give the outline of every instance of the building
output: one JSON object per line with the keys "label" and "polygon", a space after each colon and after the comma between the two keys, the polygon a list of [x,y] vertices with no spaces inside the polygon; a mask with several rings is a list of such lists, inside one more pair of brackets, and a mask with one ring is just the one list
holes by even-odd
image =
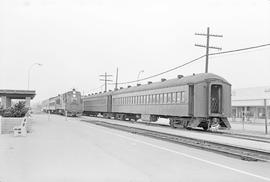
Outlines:
{"label": "building", "polygon": [[267,110],[267,117],[270,118],[270,86],[266,87],[255,87],[251,88],[235,89],[232,92],[232,117],[235,118],[244,118],[251,119],[249,118],[258,119],[264,119],[265,117],[265,102],[266,100]]}

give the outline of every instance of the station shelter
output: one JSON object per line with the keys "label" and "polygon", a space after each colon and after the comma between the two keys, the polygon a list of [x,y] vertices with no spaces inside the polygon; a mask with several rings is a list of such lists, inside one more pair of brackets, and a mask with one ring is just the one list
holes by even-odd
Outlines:
{"label": "station shelter", "polygon": [[4,109],[11,107],[12,103],[12,99],[16,99],[25,100],[26,102],[26,107],[30,108],[30,100],[34,98],[36,94],[34,90],[11,90],[3,89],[5,90],[0,90],[1,106]]}

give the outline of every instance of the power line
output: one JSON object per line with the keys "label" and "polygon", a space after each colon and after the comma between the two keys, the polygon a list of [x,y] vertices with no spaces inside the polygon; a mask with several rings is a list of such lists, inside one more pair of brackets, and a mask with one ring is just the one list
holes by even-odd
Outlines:
{"label": "power line", "polygon": [[112,80],[107,79],[108,77],[112,77],[112,75],[107,75],[107,72],[105,72],[105,75],[100,75],[100,77],[104,77],[104,79],[100,79],[100,81],[104,81],[105,82],[104,86],[105,84],[105,92],[107,92],[107,82],[110,81],[114,81]]}
{"label": "power line", "polygon": [[[206,57],[206,55],[203,55],[197,58],[187,62],[183,64],[178,66],[165,71],[148,77],[137,80],[126,82],[117,83],[117,84],[121,85],[119,84],[127,84],[134,83],[138,81],[141,81],[156,77],[164,74],[175,70],[185,66],[201,59],[202,58]],[[270,42],[269,44],[264,44],[256,46],[247,47],[245,48],[237,49],[226,51],[214,53],[210,53],[209,55],[211,56],[225,54],[236,52],[238,52],[248,50],[255,49],[263,47],[270,46]],[[116,83],[111,83],[111,84],[115,84]]]}
{"label": "power line", "polygon": [[[117,84],[126,84],[133,83],[139,81],[141,81],[156,77],[164,74],[175,70],[182,67],[192,63],[206,56],[204,55],[202,56],[201,56],[197,58],[185,63],[181,65],[170,69],[160,73],[144,78],[137,80],[126,82],[122,82]],[[110,84],[114,84],[116,83],[112,83]]]}
{"label": "power line", "polygon": [[90,92],[101,88],[105,85],[103,83],[101,86],[94,88],[90,90],[87,91]]}
{"label": "power line", "polygon": [[206,56],[205,54],[206,60],[205,69],[205,73],[208,73],[208,61],[209,53],[209,49],[214,49],[221,50],[222,48],[211,46],[209,46],[210,38],[211,37],[223,37],[223,35],[210,34],[210,29],[211,28],[207,27],[207,32],[206,34],[202,33],[195,33],[195,35],[204,36],[206,37],[206,45],[195,44],[195,46],[200,47],[206,48]]}
{"label": "power line", "polygon": [[270,44],[264,44],[262,45],[261,45],[249,47],[238,49],[233,50],[225,51],[215,53],[211,53],[208,55],[217,55],[230,53],[242,51],[253,49],[259,48],[263,47],[270,46]]}

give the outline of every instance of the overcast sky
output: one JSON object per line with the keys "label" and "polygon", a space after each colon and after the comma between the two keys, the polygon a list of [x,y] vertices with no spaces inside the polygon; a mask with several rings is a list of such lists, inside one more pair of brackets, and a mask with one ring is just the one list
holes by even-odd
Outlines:
{"label": "overcast sky", "polygon": [[[222,47],[223,51],[270,43],[270,0],[264,0],[159,0],[11,0],[0,0],[0,89],[27,89],[28,73],[29,67],[34,63],[41,63],[42,66],[33,66],[30,73],[30,89],[36,90],[37,94],[35,101],[40,101],[75,88],[85,94],[91,90],[96,93],[101,89],[93,90],[103,84],[99,79],[99,75],[105,72],[113,75],[112,79],[115,80],[116,68],[119,67],[119,82],[136,80],[139,72],[145,70],[139,78],[147,77],[177,66],[205,54],[205,48],[194,47],[194,43],[205,44],[205,37],[195,36],[194,32],[205,33],[208,25],[212,34],[222,34],[224,38],[210,38],[211,46]],[[231,83],[233,88],[241,88],[257,86],[270,86],[270,46],[261,49],[210,57],[209,72],[217,74],[225,78]],[[164,75],[151,79],[151,81],[158,81],[162,78],[175,78],[177,74],[187,75],[204,72],[205,58],[185,67]]]}

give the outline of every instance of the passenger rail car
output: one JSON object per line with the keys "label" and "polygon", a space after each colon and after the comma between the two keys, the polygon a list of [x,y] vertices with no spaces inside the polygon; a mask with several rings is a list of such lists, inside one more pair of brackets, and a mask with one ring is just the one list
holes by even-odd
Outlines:
{"label": "passenger rail car", "polygon": [[76,116],[82,114],[82,104],[81,93],[74,89],[71,91],[67,92],[63,94],[59,94],[58,96],[54,97],[51,98],[42,102],[42,109],[44,112],[48,112],[52,113],[65,115],[65,112],[67,112],[67,115],[70,116]]}
{"label": "passenger rail car", "polygon": [[95,95],[91,95],[83,99],[84,107],[84,113],[94,115],[101,114],[105,117],[112,117],[123,120],[130,119],[136,120],[141,119],[147,121],[156,121],[160,118],[169,118],[171,127],[183,127],[187,128],[200,127],[207,131],[210,127],[218,126],[221,128],[230,128],[230,124],[226,118],[230,115],[231,107],[231,85],[223,78],[217,75],[209,73],[203,73],[184,77],[179,75],[176,79],[166,80],[164,79],[160,82],[153,83],[149,82],[145,85],[141,85]]}

